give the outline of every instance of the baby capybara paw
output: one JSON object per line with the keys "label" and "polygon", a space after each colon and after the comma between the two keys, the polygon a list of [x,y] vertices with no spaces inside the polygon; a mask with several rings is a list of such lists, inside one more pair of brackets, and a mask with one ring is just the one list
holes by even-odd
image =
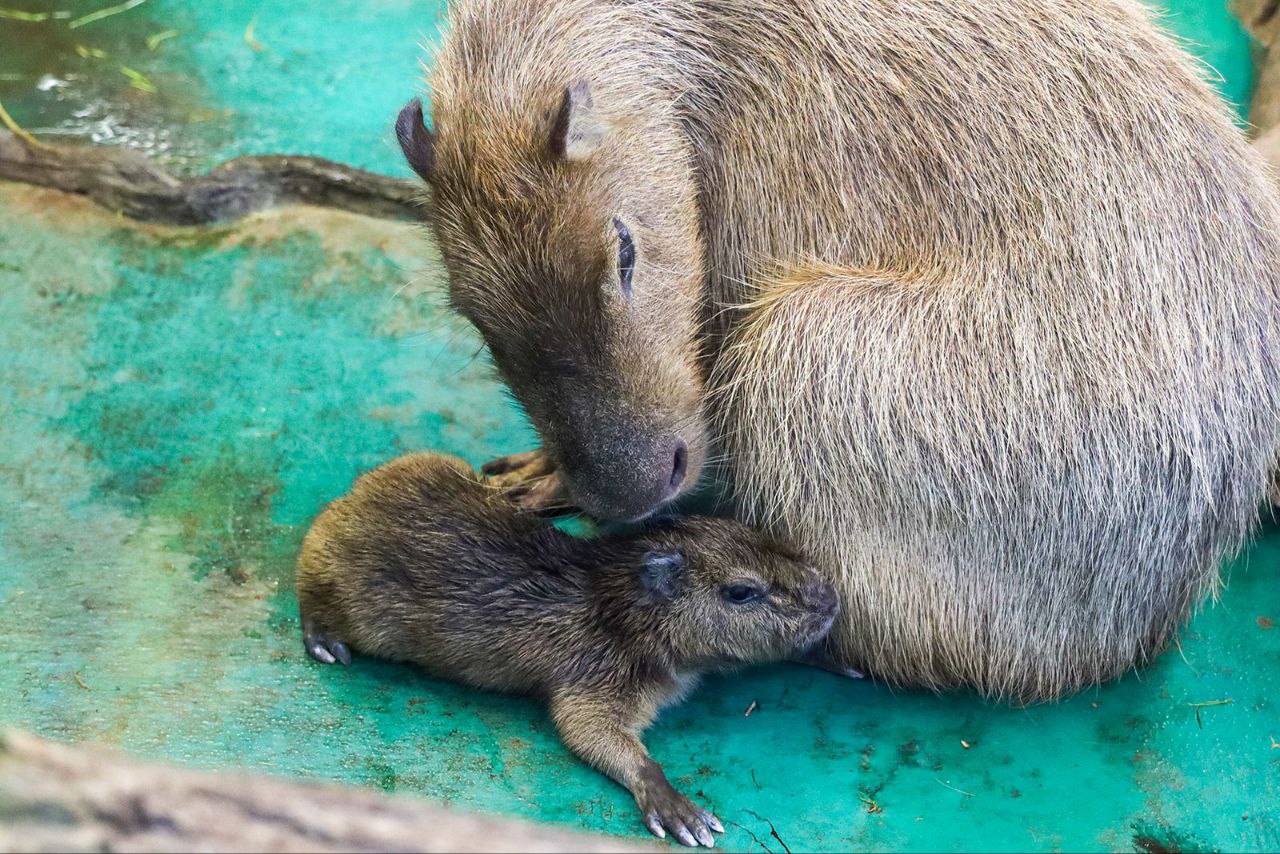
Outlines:
{"label": "baby capybara paw", "polygon": [[496,485],[511,486],[519,482],[551,473],[555,468],[543,450],[535,450],[501,457],[488,461],[482,465],[481,472]]}
{"label": "baby capybara paw", "polygon": [[569,498],[559,471],[543,450],[537,450],[512,455],[492,460],[482,466],[481,471],[486,477],[486,482],[501,489],[507,497],[524,510],[545,515],[558,515],[574,510]]}
{"label": "baby capybara paw", "polygon": [[724,828],[719,819],[708,811],[700,807],[675,789],[665,780],[646,787],[636,798],[647,827],[657,837],[664,838],[668,832],[683,845],[691,847],[714,847],[715,841],[713,832],[723,832]]}

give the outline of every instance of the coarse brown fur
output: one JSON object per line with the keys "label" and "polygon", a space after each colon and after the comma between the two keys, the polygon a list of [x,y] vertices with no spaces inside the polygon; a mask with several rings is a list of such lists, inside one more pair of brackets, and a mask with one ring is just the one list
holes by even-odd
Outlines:
{"label": "coarse brown fur", "polygon": [[[566,746],[632,791],[650,829],[660,835],[664,828],[685,844],[709,843],[720,822],[675,791],[639,739],[661,706],[679,699],[706,672],[784,659],[821,641],[839,608],[834,589],[794,555],[738,522],[691,518],[647,527],[634,534],[581,540],[520,509],[458,459],[428,453],[401,457],[360,478],[349,495],[334,501],[321,513],[306,536],[297,567],[297,588],[307,651],[322,662],[350,661],[348,646],[369,655],[416,664],[437,675],[482,688],[544,696]],[[731,597],[745,590],[754,598],[736,603]]]}
{"label": "coarse brown fur", "polygon": [[[742,518],[763,523],[811,554],[836,585],[846,606],[832,636],[848,662],[894,682],[941,688],[970,685],[987,694],[1026,701],[1053,697],[1119,675],[1161,651],[1191,606],[1216,586],[1220,562],[1250,533],[1280,441],[1280,210],[1264,170],[1191,60],[1133,0],[458,0],[431,75],[433,130],[405,143],[434,192],[436,234],[450,272],[453,303],[476,323],[542,436],[547,464],[568,497],[606,517],[650,512],[673,434],[693,448],[685,490],[707,458],[723,458]],[[637,254],[630,298],[621,297],[617,217],[630,225]]]}

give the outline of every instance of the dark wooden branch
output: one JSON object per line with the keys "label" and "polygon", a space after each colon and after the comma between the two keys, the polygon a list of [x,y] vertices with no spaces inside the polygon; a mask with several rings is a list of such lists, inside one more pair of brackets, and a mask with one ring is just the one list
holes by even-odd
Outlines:
{"label": "dark wooden branch", "polygon": [[1280,124],[1280,50],[1274,49],[1280,29],[1280,0],[1231,0],[1229,6],[1245,28],[1258,43],[1255,58],[1256,81],[1255,90],[1250,103],[1249,119],[1260,136]]}
{"label": "dark wooden branch", "polygon": [[1269,47],[1280,29],[1280,0],[1230,0],[1229,7],[1248,32],[1264,46]]}
{"label": "dark wooden branch", "polygon": [[61,745],[23,734],[0,735],[0,852],[91,851],[175,852],[378,851],[471,852],[645,851],[650,849],[506,819],[458,813],[418,801],[357,789],[297,783],[261,777],[181,770],[162,765],[140,763],[103,750]]}
{"label": "dark wooden branch", "polygon": [[242,157],[226,162],[206,175],[179,178],[142,154],[118,147],[51,144],[44,141],[36,146],[0,129],[0,180],[28,183],[86,196],[99,204],[137,220],[182,225],[196,225],[233,220],[262,209],[285,204],[308,204],[338,208],[375,217],[425,221],[429,211],[423,195],[413,184],[318,158],[281,156]]}

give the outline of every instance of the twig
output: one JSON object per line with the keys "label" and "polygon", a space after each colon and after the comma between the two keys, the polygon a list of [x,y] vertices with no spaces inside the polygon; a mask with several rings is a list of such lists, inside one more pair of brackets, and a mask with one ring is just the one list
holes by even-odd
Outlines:
{"label": "twig", "polygon": [[68,29],[74,29],[130,10],[147,1],[145,0],[128,0],[126,2],[91,13],[71,21],[68,25]]}
{"label": "twig", "polygon": [[944,787],[968,797],[974,797],[973,793],[968,792],[955,787],[945,782],[938,778],[934,780]]}
{"label": "twig", "polygon": [[153,34],[147,37],[146,44],[149,51],[155,51],[162,42],[175,37],[179,35],[179,31],[172,29],[168,29]]}
{"label": "twig", "polygon": [[49,20],[50,14],[46,12],[31,12],[20,10],[5,8],[0,8],[0,19],[6,19],[32,23],[39,23]]}
{"label": "twig", "polygon": [[263,44],[255,38],[255,34],[257,19],[255,14],[251,19],[245,30],[243,35],[244,41],[250,48],[256,52],[262,52],[265,48]]}
{"label": "twig", "polygon": [[72,673],[73,678],[76,683],[82,688],[86,690],[90,690],[89,686],[85,682],[78,671]]}
{"label": "twig", "polygon": [[16,136],[28,145],[34,148],[48,150],[52,148],[37,139],[18,125],[4,107],[2,102],[0,102],[0,121]]}
{"label": "twig", "polygon": [[750,810],[744,810],[744,811],[760,820],[765,821],[769,826],[771,835],[783,848],[786,854],[792,854],[791,850],[780,836],[777,831],[773,823],[769,819],[758,814]]}
{"label": "twig", "polygon": [[773,854],[772,850],[750,829],[745,826],[731,820],[726,820],[727,823],[739,828],[747,833],[768,854]]}
{"label": "twig", "polygon": [[130,85],[134,88],[150,94],[156,94],[157,90],[154,84],[144,74],[126,66],[120,66],[121,73],[130,80]]}
{"label": "twig", "polygon": [[750,769],[750,775],[754,784],[758,790],[763,789],[757,778],[754,769]]}
{"label": "twig", "polygon": [[259,210],[287,204],[308,204],[336,208],[382,218],[423,221],[430,215],[418,189],[410,183],[313,157],[263,156],[236,158],[203,175],[178,177],[141,154],[119,147],[45,144],[18,129],[12,135],[0,129],[0,180],[22,182],[86,196],[104,207],[137,220],[182,225],[198,225],[235,220]]}
{"label": "twig", "polygon": [[1195,718],[1200,729],[1203,728],[1203,724],[1200,711],[1202,708],[1225,705],[1229,705],[1233,702],[1232,698],[1227,698],[1223,699],[1196,703],[1189,703],[1188,705],[1195,709]]}
{"label": "twig", "polygon": [[859,798],[866,808],[867,814],[879,814],[885,812],[874,798],[863,792],[859,792]]}

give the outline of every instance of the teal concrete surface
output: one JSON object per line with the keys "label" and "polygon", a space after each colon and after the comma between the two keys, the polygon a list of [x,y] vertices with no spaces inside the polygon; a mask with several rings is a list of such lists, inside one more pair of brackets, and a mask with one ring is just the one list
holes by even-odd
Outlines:
{"label": "teal concrete surface", "polygon": [[[316,665],[302,654],[291,578],[293,557],[309,518],[362,470],[409,449],[440,448],[476,461],[532,445],[532,435],[495,380],[475,335],[442,308],[439,260],[417,229],[338,213],[293,208],[208,230],[137,226],[71,197],[0,184],[0,721],[63,740],[111,743],[145,756],[209,768],[247,767],[288,776],[340,781],[627,837],[643,833],[627,794],[574,760],[558,743],[539,705],[433,681],[406,667],[361,660],[347,670]],[[664,714],[646,741],[676,783],[726,819],[728,850],[1278,850],[1280,837],[1280,530],[1269,524],[1252,547],[1226,569],[1230,584],[1151,668],[1063,703],[1016,710],[969,697],[898,692],[793,666],[710,680],[689,702]],[[415,85],[418,35],[432,36],[439,3],[339,0],[321,3],[155,1],[70,31],[67,18],[15,23],[4,11],[71,10],[77,16],[110,4],[0,1],[0,99],[25,126],[136,146],[187,169],[243,152],[310,152],[402,175],[385,125]],[[1224,92],[1241,103],[1249,91],[1248,45],[1219,4],[1186,0],[1168,17],[1222,72]]]}

